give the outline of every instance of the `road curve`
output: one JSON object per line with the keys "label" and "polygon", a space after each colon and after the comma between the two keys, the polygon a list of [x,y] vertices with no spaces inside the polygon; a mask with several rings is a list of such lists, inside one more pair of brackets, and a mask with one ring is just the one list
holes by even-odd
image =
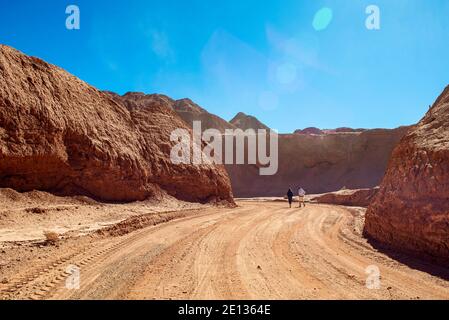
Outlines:
{"label": "road curve", "polygon": [[[25,281],[19,289],[9,291],[7,298],[60,299],[449,299],[449,282],[444,279],[405,265],[374,249],[361,235],[363,224],[363,210],[325,205],[310,205],[302,209],[294,208],[290,209],[282,202],[241,201],[237,209],[206,209],[197,214],[159,225],[145,228],[123,236],[96,240],[88,246],[77,248],[53,258],[50,265]],[[80,266],[80,288],[76,290],[66,289],[64,267],[68,264]],[[373,270],[380,270],[379,288],[367,288],[367,279],[373,279]],[[438,267],[426,265],[431,271],[440,271]]]}

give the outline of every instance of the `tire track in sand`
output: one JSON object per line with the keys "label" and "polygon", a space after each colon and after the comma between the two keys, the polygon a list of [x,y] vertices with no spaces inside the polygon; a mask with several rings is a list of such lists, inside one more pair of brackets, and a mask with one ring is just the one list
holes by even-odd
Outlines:
{"label": "tire track in sand", "polygon": [[[360,231],[355,226],[363,225],[363,213],[355,215],[352,209],[326,205],[310,205],[303,209],[288,209],[284,202],[265,202],[249,201],[240,203],[237,209],[209,208],[196,215],[175,220],[153,227],[147,227],[119,237],[93,238],[91,243],[80,245],[31,266],[24,266],[6,287],[2,287],[1,298],[10,299],[244,299],[405,299],[426,298],[449,299],[449,282],[396,261],[375,249],[360,235]],[[81,289],[68,291],[64,286],[65,272],[63,268],[68,263],[81,266]],[[381,290],[370,290],[365,287],[365,268],[370,265],[376,265],[381,269]]]}

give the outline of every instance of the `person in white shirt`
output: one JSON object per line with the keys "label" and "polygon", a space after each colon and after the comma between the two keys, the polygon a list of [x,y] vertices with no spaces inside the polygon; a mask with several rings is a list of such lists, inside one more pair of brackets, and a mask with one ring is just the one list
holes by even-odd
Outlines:
{"label": "person in white shirt", "polygon": [[299,208],[301,208],[303,204],[305,208],[306,205],[305,204],[305,197],[306,193],[304,189],[301,186],[298,191],[299,201]]}

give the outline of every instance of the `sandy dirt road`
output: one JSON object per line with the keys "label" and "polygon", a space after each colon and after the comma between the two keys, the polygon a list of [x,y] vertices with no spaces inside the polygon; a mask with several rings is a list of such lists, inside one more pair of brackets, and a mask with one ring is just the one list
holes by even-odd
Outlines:
{"label": "sandy dirt road", "polygon": [[[449,299],[449,282],[443,279],[446,275],[436,276],[401,263],[374,249],[361,235],[363,223],[363,210],[325,205],[310,205],[303,209],[287,209],[285,203],[244,201],[235,209],[205,209],[186,217],[155,226],[144,228],[122,236],[91,240],[78,244],[63,246],[50,256],[28,264],[16,272],[14,278],[0,288],[0,297],[6,299],[431,299]],[[71,264],[80,267],[80,289],[70,290],[66,288],[67,278],[73,279],[67,269]],[[380,289],[370,289],[366,288],[366,280],[377,267],[380,272]],[[444,269],[425,264],[428,271],[445,273]]]}

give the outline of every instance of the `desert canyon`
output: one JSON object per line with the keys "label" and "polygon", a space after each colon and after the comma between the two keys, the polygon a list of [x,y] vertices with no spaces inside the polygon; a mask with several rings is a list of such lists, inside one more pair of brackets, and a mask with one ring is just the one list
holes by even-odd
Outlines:
{"label": "desert canyon", "polygon": [[[449,87],[445,89],[419,124],[394,129],[308,128],[279,135],[279,170],[275,176],[260,176],[256,165],[175,165],[170,160],[170,132],[179,127],[190,132],[193,121],[201,121],[204,129],[269,129],[267,125],[241,111],[229,122],[213,114],[189,99],[176,100],[164,95],[132,92],[122,95],[107,91],[100,91],[58,67],[7,46],[0,45],[0,299],[449,299]],[[283,197],[289,186],[296,189],[300,185],[308,191],[306,208],[289,208]],[[375,266],[383,279],[375,291],[366,285],[366,269]],[[73,265],[81,271],[81,285],[75,290],[67,288],[66,280]]]}

